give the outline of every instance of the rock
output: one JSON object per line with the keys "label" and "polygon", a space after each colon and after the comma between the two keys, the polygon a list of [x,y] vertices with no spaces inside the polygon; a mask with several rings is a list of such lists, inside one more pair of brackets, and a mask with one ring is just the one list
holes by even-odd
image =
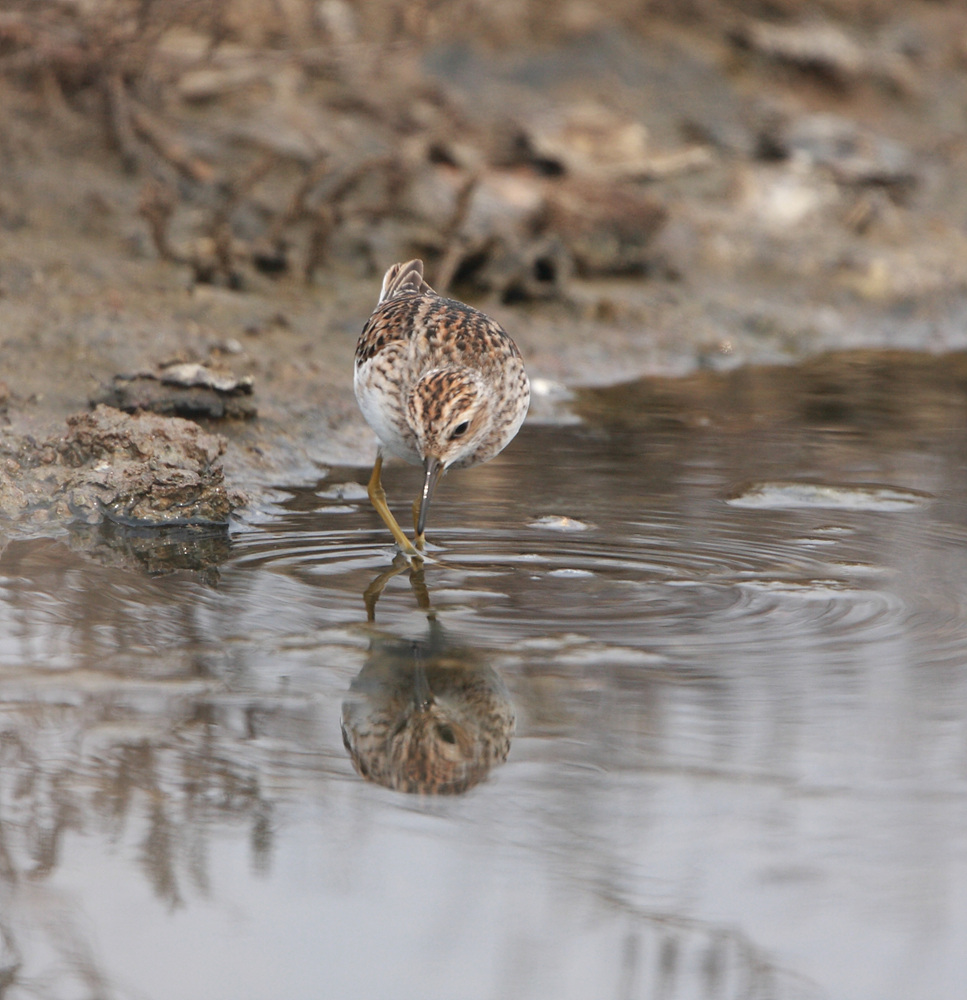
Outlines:
{"label": "rock", "polygon": [[218,460],[227,445],[223,438],[206,432],[191,421],[144,414],[130,416],[107,406],[98,406],[93,412],[68,418],[68,432],[56,445],[62,461],[70,470],[62,487],[71,510],[89,523],[104,518],[124,524],[152,525],[225,524],[238,499],[229,495]]}
{"label": "rock", "polygon": [[[488,171],[476,178],[460,199],[457,193],[455,168],[434,166],[435,184],[427,171],[410,190],[408,203],[412,211],[420,204],[425,210],[424,222],[452,230],[434,279],[440,292],[460,283],[497,295],[504,303],[562,298],[575,271],[584,276],[643,274],[650,267],[653,240],[664,224],[668,213],[660,200],[634,184],[599,184],[587,178],[543,177],[521,168]],[[448,213],[453,221],[447,228],[442,219]]]}
{"label": "rock", "polygon": [[92,524],[107,520],[129,526],[225,526],[233,509],[244,503],[244,497],[227,487],[219,460],[227,444],[223,438],[206,432],[190,420],[146,414],[130,415],[102,404],[93,411],[68,418],[66,434],[39,444],[29,439],[21,440],[8,461],[17,464],[16,476],[0,476],[0,511],[12,520],[44,512],[52,519],[74,520]]}
{"label": "rock", "polygon": [[751,49],[775,61],[822,73],[835,82],[845,82],[858,76],[867,64],[864,50],[841,29],[829,23],[817,23],[804,25],[751,22],[734,31],[733,39],[737,44]]}
{"label": "rock", "polygon": [[920,88],[919,80],[911,60],[902,52],[891,51],[860,43],[836,25],[819,21],[806,24],[775,24],[762,21],[753,21],[741,26],[731,34],[733,42],[777,63],[786,64],[820,76],[833,85],[845,88],[866,77],[885,84],[899,93],[916,93]]}
{"label": "rock", "polygon": [[483,175],[472,191],[465,216],[459,230],[459,235],[470,243],[522,234],[531,229],[546,204],[546,185],[542,180],[525,171],[507,170],[492,170]]}
{"label": "rock", "polygon": [[658,153],[650,148],[648,132],[644,125],[593,102],[583,102],[562,110],[543,114],[520,124],[515,144],[518,157],[545,175],[584,178],[597,184],[606,184],[628,180],[654,179],[705,167],[712,163],[712,154],[706,147],[698,146]]}
{"label": "rock", "polygon": [[489,241],[475,252],[467,255],[456,274],[458,283],[468,283],[478,288],[497,295],[503,303],[513,303],[561,298],[573,271],[573,260],[563,243],[553,235],[526,238],[514,236]]}
{"label": "rock", "polygon": [[522,159],[540,168],[541,172],[553,176],[565,174],[615,179],[635,174],[649,158],[648,130],[642,123],[627,119],[594,102],[585,102],[537,116],[521,124],[517,141]]}
{"label": "rock", "polygon": [[786,155],[829,170],[837,181],[845,184],[882,186],[905,192],[917,184],[918,176],[913,156],[909,149],[897,141],[880,136],[850,120],[831,113],[802,116],[787,124],[779,133],[780,148]]}
{"label": "rock", "polygon": [[177,363],[160,368],[158,373],[146,372],[116,375],[92,400],[93,405],[104,404],[128,412],[144,411],[193,419],[254,418],[258,412],[250,397],[253,391],[252,376],[239,378],[229,373],[221,373],[196,363]]}
{"label": "rock", "polygon": [[842,195],[838,185],[824,172],[819,173],[807,165],[794,160],[787,164],[763,164],[738,170],[736,174],[737,203],[756,225],[764,227],[770,233],[794,233],[806,222],[823,218],[840,203]]}
{"label": "rock", "polygon": [[632,187],[605,187],[589,184],[558,184],[549,192],[545,220],[546,230],[559,238],[570,254],[577,272],[583,276],[642,274],[647,270],[652,254],[652,242],[667,220],[667,210],[658,199]]}

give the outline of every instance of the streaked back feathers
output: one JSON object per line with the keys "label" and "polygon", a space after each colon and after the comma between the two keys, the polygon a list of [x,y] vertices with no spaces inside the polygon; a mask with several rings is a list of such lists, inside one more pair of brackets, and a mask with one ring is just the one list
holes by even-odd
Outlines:
{"label": "streaked back feathers", "polygon": [[[379,439],[382,450],[425,468],[427,474],[417,531],[422,534],[422,522],[436,476],[447,469],[465,467],[492,459],[515,436],[527,412],[530,390],[520,353],[513,341],[497,322],[469,305],[437,294],[425,281],[422,261],[414,260],[393,265],[385,274],[378,304],[363,329],[356,347],[354,385],[360,408]],[[401,546],[402,530],[380,513]]]}

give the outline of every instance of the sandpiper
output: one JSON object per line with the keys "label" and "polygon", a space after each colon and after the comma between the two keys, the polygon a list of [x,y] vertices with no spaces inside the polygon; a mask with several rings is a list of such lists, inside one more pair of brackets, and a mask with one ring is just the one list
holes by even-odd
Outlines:
{"label": "sandpiper", "polygon": [[[380,442],[368,488],[369,498],[402,551],[411,557],[423,555],[426,518],[436,482],[448,470],[485,462],[499,453],[516,435],[528,411],[530,388],[519,350],[507,333],[487,315],[458,301],[439,296],[424,280],[422,260],[392,265],[384,277],[379,301],[358,341],[355,358],[354,389],[361,410]],[[381,468],[385,452],[424,468],[423,488],[413,505],[415,537],[411,543],[390,511],[381,482]]]}

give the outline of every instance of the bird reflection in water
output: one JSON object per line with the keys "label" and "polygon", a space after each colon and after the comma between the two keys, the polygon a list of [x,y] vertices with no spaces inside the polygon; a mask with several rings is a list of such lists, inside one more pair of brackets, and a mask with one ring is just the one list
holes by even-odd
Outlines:
{"label": "bird reflection in water", "polygon": [[414,642],[374,631],[365,665],[353,682],[342,708],[342,739],[360,776],[402,792],[439,795],[463,793],[484,779],[493,766],[506,760],[515,723],[514,710],[502,679],[477,651],[457,645],[448,638],[432,610],[421,565],[399,555],[393,570],[379,575],[365,595],[369,620],[374,621],[376,601],[389,579],[401,572],[409,572],[411,586],[421,607],[427,611],[428,631],[426,638]]}

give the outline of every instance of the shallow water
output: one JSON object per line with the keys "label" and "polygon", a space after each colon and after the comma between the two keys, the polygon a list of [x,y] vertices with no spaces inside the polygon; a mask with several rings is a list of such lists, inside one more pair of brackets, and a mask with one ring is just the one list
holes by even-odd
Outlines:
{"label": "shallow water", "polygon": [[[290,489],[237,525],[229,539],[165,539],[161,558],[144,539],[114,536],[11,542],[0,556],[0,986],[3,997],[201,997],[746,998],[959,999],[967,976],[967,371],[964,358],[853,354],[805,366],[650,382],[578,396],[575,426],[529,426],[497,462],[448,477],[439,490],[429,524],[434,557],[421,574],[391,573],[392,550],[360,487],[368,469],[333,469],[316,489]],[[445,713],[404,760],[365,743],[383,720],[399,736],[414,691]],[[402,519],[418,480],[412,470],[391,466],[383,478]],[[425,792],[411,795],[359,777],[343,743],[342,725],[373,776]]]}

